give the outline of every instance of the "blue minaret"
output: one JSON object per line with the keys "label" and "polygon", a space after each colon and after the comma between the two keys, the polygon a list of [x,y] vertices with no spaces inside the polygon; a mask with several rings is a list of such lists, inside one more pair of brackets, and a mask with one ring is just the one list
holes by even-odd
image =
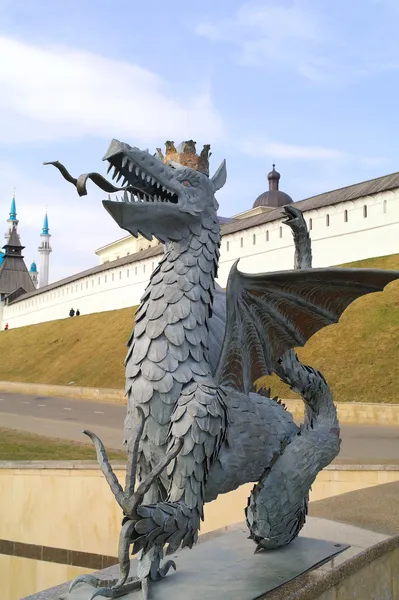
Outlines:
{"label": "blue minaret", "polygon": [[50,243],[50,239],[48,219],[47,211],[46,211],[44,219],[42,231],[40,237],[41,239],[41,243],[38,249],[40,256],[39,281],[39,288],[47,286],[49,281],[49,257],[52,250]]}
{"label": "blue minaret", "polygon": [[15,191],[11,202],[9,217],[7,220],[8,226],[8,230],[5,235],[6,243],[9,240],[11,233],[13,229],[17,229],[19,222],[17,218],[16,206],[15,195]]}

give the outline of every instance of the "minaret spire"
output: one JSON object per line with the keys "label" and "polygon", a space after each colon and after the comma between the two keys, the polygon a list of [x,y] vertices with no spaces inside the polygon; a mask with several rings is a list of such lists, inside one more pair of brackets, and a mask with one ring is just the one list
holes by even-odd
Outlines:
{"label": "minaret spire", "polygon": [[17,229],[19,222],[17,218],[16,206],[15,193],[15,187],[10,207],[9,217],[7,220],[8,227],[7,231],[5,235],[6,243],[9,241],[13,229]]}
{"label": "minaret spire", "polygon": [[49,257],[52,250],[50,243],[49,225],[48,222],[47,207],[46,209],[42,231],[40,236],[41,240],[41,243],[38,249],[40,256],[39,281],[39,288],[41,288],[48,285],[49,279]]}

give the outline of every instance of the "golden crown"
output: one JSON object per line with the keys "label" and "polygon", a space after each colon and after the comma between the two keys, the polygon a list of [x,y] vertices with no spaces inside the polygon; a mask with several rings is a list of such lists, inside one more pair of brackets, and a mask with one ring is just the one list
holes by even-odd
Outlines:
{"label": "golden crown", "polygon": [[173,141],[165,141],[165,155],[160,148],[157,148],[157,152],[160,159],[167,164],[173,162],[179,163],[184,166],[201,172],[209,176],[209,158],[211,155],[209,144],[203,146],[202,152],[198,155],[196,149],[196,142],[192,140],[182,142],[176,149]]}

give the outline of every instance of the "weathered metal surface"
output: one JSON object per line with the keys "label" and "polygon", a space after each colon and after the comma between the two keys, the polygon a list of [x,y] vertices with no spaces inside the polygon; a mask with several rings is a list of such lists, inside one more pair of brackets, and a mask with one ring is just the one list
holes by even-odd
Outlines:
{"label": "weathered metal surface", "polygon": [[[346,269],[311,269],[311,244],[301,211],[291,205],[285,209],[286,224],[292,228],[296,250],[294,271],[251,275],[240,272],[235,264],[230,273],[226,294],[215,286],[219,256],[220,232],[215,194],[226,182],[226,167],[224,162],[212,178],[175,163],[171,168],[146,152],[114,140],[105,157],[114,169],[114,177],[126,179],[124,202],[104,201],[104,206],[117,223],[133,235],[155,236],[165,244],[165,253],[151,278],[135,316],[136,327],[131,337],[126,362],[126,390],[129,402],[124,432],[128,450],[127,481],[124,491],[117,481],[100,440],[92,434],[101,468],[125,516],[120,538],[119,555],[121,577],[112,590],[99,589],[94,596],[119,597],[129,574],[128,552],[131,545],[139,557],[138,575],[143,584],[144,597],[148,597],[148,582],[164,577],[171,563],[161,566],[164,545],[169,553],[196,543],[205,503],[248,482],[257,481],[248,502],[246,513],[250,536],[260,548],[271,550],[289,544],[302,529],[307,512],[308,492],[318,472],[337,456],[340,445],[338,420],[329,387],[320,373],[300,363],[292,348],[303,344],[318,330],[337,321],[348,305],[360,296],[380,290],[399,277],[399,272]],[[302,396],[305,408],[305,422],[299,429],[283,406],[265,394],[252,393],[254,381],[274,371]],[[76,180],[58,163],[54,164],[82,195],[88,178],[98,183],[102,189],[120,190],[93,172]],[[137,473],[137,488],[133,484]]]}

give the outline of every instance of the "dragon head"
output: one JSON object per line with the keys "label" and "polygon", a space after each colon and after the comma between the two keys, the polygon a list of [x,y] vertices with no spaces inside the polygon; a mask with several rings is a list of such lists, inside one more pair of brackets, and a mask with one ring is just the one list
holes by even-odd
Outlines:
{"label": "dragon head", "polygon": [[218,208],[215,192],[223,186],[226,180],[225,160],[212,178],[199,171],[183,166],[178,163],[165,164],[158,157],[122,142],[113,139],[103,160],[109,163],[109,171],[113,170],[113,177],[117,181],[121,180],[126,187],[122,202],[109,200],[103,201],[103,205],[119,226],[135,236],[139,233],[150,240],[153,236],[163,242],[175,241],[181,238],[183,232],[190,224],[200,220],[204,217],[215,216]]}
{"label": "dragon head", "polygon": [[57,162],[49,163],[57,167],[66,179],[75,185],[80,195],[86,194],[86,183],[89,178],[103,190],[112,193],[122,191],[122,200],[109,198],[103,201],[103,205],[119,226],[136,237],[140,234],[150,240],[154,237],[162,242],[177,241],[187,236],[190,230],[194,231],[205,217],[215,221],[218,207],[215,194],[226,182],[226,165],[224,160],[213,177],[175,162],[166,164],[159,157],[114,139],[111,143],[103,159],[109,163],[108,172],[113,171],[112,177],[117,183],[122,180],[122,187],[117,187],[97,173],[82,175],[77,179],[72,178],[64,166]]}

